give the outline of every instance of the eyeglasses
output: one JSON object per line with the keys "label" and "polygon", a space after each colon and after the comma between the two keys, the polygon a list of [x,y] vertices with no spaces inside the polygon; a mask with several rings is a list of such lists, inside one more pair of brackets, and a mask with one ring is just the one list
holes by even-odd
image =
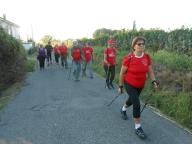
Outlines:
{"label": "eyeglasses", "polygon": [[145,44],[143,43],[137,43],[138,46],[145,46]]}

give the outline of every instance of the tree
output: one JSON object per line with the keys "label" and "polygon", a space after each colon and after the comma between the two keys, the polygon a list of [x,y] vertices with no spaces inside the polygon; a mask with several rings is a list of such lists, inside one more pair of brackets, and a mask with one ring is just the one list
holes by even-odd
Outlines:
{"label": "tree", "polygon": [[111,36],[115,34],[113,33],[117,32],[110,29],[102,28],[101,29],[97,29],[93,34],[93,38],[96,38],[94,39],[105,36]]}
{"label": "tree", "polygon": [[46,35],[42,38],[41,38],[40,42],[44,45],[45,45],[50,41],[52,41],[53,37],[49,35]]}

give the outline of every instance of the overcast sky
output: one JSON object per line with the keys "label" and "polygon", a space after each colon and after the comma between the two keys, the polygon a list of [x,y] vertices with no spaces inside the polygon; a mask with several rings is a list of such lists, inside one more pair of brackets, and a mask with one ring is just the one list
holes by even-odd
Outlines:
{"label": "overcast sky", "polygon": [[101,28],[116,29],[131,29],[135,19],[137,29],[143,28],[147,29],[152,28],[160,28],[165,30],[179,28],[183,25],[187,27],[192,27],[192,7],[191,9],[192,1],[190,0],[145,0],[0,0],[0,17],[6,14],[7,19],[19,25],[21,37],[25,40],[27,37],[31,37],[33,30],[33,38],[37,41],[45,35],[52,35],[54,38],[63,40],[70,38],[76,39],[74,38],[92,37],[93,32],[97,29]]}

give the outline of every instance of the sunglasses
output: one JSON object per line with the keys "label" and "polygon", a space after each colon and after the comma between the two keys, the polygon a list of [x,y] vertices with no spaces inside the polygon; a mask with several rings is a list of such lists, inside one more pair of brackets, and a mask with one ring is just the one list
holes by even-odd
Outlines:
{"label": "sunglasses", "polygon": [[144,46],[146,44],[142,43],[137,43],[138,46]]}

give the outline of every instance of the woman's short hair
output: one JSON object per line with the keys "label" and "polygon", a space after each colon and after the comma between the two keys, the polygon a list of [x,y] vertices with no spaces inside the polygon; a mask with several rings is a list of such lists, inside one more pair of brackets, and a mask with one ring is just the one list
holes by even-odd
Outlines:
{"label": "woman's short hair", "polygon": [[133,50],[134,48],[134,47],[138,41],[142,41],[141,40],[145,43],[145,41],[146,41],[144,37],[140,36],[137,37],[135,37],[132,41],[132,42],[131,46]]}

